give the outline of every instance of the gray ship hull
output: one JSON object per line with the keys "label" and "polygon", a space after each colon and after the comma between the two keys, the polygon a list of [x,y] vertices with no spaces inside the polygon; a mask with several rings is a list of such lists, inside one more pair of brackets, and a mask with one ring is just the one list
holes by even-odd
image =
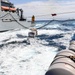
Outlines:
{"label": "gray ship hull", "polygon": [[0,14],[0,31],[2,31],[14,29],[18,29],[25,28],[26,29],[34,26],[34,23],[32,23],[29,21],[28,20],[24,21],[19,21],[19,17],[20,18],[17,14],[18,13],[14,12],[16,13],[10,12],[1,11]]}

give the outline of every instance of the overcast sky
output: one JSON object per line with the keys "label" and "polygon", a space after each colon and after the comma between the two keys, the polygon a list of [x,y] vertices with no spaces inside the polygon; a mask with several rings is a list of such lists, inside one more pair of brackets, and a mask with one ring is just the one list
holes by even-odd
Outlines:
{"label": "overcast sky", "polygon": [[[15,7],[23,8],[24,12],[24,15],[27,17],[34,15],[35,15],[37,19],[38,18],[42,19],[40,18],[45,19],[49,19],[52,18],[50,19],[54,18],[59,19],[57,18],[62,19],[60,18],[65,19],[71,19],[75,18],[75,13],[60,14],[58,14],[58,13],[69,12],[74,12],[75,10],[75,0],[9,0],[12,2],[17,6]],[[54,13],[57,13],[57,15],[58,16],[53,17],[50,15]],[[42,16],[43,15],[47,15],[46,16]],[[38,15],[42,15],[40,16]]]}

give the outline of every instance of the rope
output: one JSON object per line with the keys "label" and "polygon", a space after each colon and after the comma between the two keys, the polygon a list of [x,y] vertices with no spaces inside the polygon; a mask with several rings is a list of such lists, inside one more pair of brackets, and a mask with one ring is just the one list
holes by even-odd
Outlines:
{"label": "rope", "polygon": [[45,24],[38,28],[36,29],[40,29],[48,25],[54,21],[60,22],[61,24],[64,24],[62,23],[61,22],[65,22],[69,20],[60,21],[58,20],[50,20],[49,22]]}
{"label": "rope", "polygon": [[9,13],[6,14],[0,17],[1,18],[5,17],[6,15],[10,14],[11,16],[15,21],[16,22],[21,26],[24,28],[29,29],[29,28],[25,26],[20,23]]}
{"label": "rope", "polygon": [[[47,16],[51,15],[49,14],[46,14],[42,15],[36,15],[35,17]],[[33,16],[29,16],[26,18],[31,18]]]}
{"label": "rope", "polygon": [[69,12],[57,13],[57,15],[62,14],[74,13],[75,13],[75,11],[71,11],[73,12]]}
{"label": "rope", "polygon": [[54,21],[55,20],[52,20],[50,21],[46,24],[45,24],[42,26],[36,29],[40,29],[50,24],[50,23]]}
{"label": "rope", "polygon": [[15,21],[16,22],[21,26],[26,29],[30,29],[29,28],[20,23],[9,13],[11,16]]}
{"label": "rope", "polygon": [[[73,12],[67,12],[57,13],[52,13],[57,15],[54,16],[62,14],[74,13],[75,13],[75,11],[71,11]],[[35,17],[47,16],[51,15],[52,17],[52,14],[45,14],[43,15],[36,15]],[[31,18],[31,16],[26,17],[29,18]]]}
{"label": "rope", "polygon": [[[59,21],[59,20],[52,20],[48,22],[47,24],[45,24],[42,26],[36,29],[40,29],[48,25],[49,24],[54,21],[62,22],[62,21]],[[72,11],[73,12],[53,13],[56,14],[55,16],[57,15],[61,15],[61,14],[67,14],[67,13],[75,13],[75,11]],[[52,14],[46,14],[46,15],[37,15],[36,17],[40,17],[40,16],[52,15]],[[63,22],[65,22],[64,20]],[[66,21],[68,21],[66,20]],[[54,17],[54,16],[53,16]]]}
{"label": "rope", "polygon": [[9,14],[9,13],[6,14],[0,17],[1,18],[2,18]]}

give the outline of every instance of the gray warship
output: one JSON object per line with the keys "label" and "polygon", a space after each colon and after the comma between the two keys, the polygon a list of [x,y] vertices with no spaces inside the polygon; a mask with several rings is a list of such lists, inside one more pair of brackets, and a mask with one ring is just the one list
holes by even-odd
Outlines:
{"label": "gray warship", "polygon": [[19,29],[23,28],[27,29],[33,27],[35,24],[34,19],[34,15],[31,19],[31,21],[27,21],[29,20],[26,18],[24,18],[23,14],[23,10],[19,8],[15,8],[14,4],[10,2],[8,1],[10,0],[0,0],[0,31],[5,31],[15,29]]}

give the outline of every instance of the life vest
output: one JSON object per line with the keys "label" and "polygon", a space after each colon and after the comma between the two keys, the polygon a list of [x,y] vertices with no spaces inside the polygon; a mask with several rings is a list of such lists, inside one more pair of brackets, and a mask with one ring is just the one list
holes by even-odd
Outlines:
{"label": "life vest", "polygon": [[8,10],[13,11],[15,12],[16,10],[16,8],[11,8],[10,6],[10,8],[5,6],[1,6],[1,9],[6,11],[10,11]]}

